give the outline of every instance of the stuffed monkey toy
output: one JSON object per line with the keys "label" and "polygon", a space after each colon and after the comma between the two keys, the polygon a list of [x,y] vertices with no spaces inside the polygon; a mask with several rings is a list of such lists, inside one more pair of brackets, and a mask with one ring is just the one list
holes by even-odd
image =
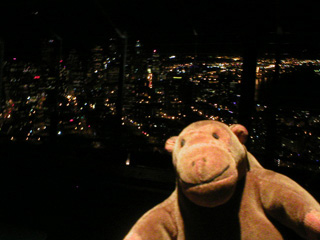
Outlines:
{"label": "stuffed monkey toy", "polygon": [[164,201],[150,210],[141,217],[128,233],[124,240],[197,240],[216,239],[231,240],[235,239],[258,240],[276,240],[285,239],[278,226],[285,226],[290,228],[299,236],[306,239],[320,239],[320,205],[308,192],[290,178],[262,167],[252,154],[247,151],[244,145],[249,133],[244,126],[238,124],[230,126],[217,121],[205,120],[190,124],[177,136],[167,139],[165,149],[172,153],[173,165],[176,171],[176,187],[172,194]]}

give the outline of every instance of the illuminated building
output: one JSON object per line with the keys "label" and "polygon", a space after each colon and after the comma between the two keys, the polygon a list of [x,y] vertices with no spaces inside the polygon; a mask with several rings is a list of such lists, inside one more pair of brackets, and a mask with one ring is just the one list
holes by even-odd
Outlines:
{"label": "illuminated building", "polygon": [[157,50],[153,50],[152,59],[151,68],[153,76],[153,80],[154,82],[158,82],[159,81],[160,73],[160,68],[161,63],[159,58],[160,56]]}
{"label": "illuminated building", "polygon": [[72,49],[66,59],[65,63],[67,67],[66,86],[67,89],[72,89],[75,93],[76,94],[81,94],[85,84],[85,70],[82,62],[79,55],[75,49]]}
{"label": "illuminated building", "polygon": [[137,40],[135,46],[135,53],[136,55],[140,55],[141,53],[141,45],[140,40]]}

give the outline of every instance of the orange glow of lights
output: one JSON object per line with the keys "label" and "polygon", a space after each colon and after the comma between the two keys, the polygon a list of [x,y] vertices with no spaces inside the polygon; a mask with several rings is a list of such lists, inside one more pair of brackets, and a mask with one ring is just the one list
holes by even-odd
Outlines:
{"label": "orange glow of lights", "polygon": [[153,86],[152,82],[153,76],[152,72],[151,74],[150,72],[147,77],[148,81],[149,81],[148,86],[150,88],[154,87]]}

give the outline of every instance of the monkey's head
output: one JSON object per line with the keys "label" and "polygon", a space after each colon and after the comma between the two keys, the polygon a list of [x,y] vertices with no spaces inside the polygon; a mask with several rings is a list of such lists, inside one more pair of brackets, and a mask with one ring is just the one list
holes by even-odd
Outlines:
{"label": "monkey's head", "polygon": [[172,137],[168,139],[165,146],[166,150],[172,153],[173,162],[177,175],[177,183],[186,197],[194,203],[200,206],[207,207],[214,207],[223,204],[229,200],[233,194],[238,181],[246,174],[247,168],[247,152],[244,144],[248,135],[248,131],[244,126],[237,124],[230,127],[223,123],[209,120],[205,120],[190,124],[177,136]]}

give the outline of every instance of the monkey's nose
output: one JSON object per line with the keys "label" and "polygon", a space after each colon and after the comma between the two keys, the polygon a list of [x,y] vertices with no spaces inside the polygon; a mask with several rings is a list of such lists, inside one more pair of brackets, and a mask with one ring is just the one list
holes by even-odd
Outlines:
{"label": "monkey's nose", "polygon": [[200,161],[200,164],[205,163],[207,162],[206,158],[202,158],[202,159],[194,161],[192,161],[192,164],[191,164],[193,168],[196,164],[196,162]]}

